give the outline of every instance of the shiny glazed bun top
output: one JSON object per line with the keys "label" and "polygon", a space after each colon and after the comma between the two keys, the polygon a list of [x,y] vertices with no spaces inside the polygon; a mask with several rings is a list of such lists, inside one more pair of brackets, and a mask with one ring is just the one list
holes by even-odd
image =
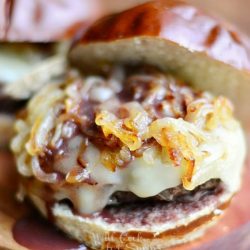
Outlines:
{"label": "shiny glazed bun top", "polygon": [[205,52],[212,57],[216,59],[240,68],[250,69],[250,54],[248,48],[246,50],[245,46],[250,46],[246,43],[246,39],[228,27],[222,26],[219,21],[205,14],[193,6],[189,5],[183,1],[177,0],[161,0],[159,1],[153,1],[116,15],[110,16],[103,19],[90,28],[88,32],[82,37],[81,42],[85,43],[116,40],[141,36],[152,36],[166,39],[186,48],[192,51],[196,51]]}
{"label": "shiny glazed bun top", "polygon": [[[238,32],[233,28],[220,22],[219,20],[207,15],[195,7],[182,1],[174,0],[163,0],[161,1],[153,1],[136,7],[121,13],[103,18],[90,27],[86,33],[76,42],[71,51],[70,56],[71,63],[86,72],[99,71],[107,67],[100,67],[109,64],[142,64],[140,63],[150,64],[158,67],[164,71],[170,72],[187,81],[196,88],[203,90],[208,90],[218,94],[222,94],[228,97],[234,102],[238,116],[245,121],[249,120],[249,116],[247,111],[248,101],[248,95],[250,88],[250,77],[249,73],[250,65],[249,40],[245,35]],[[239,81],[241,85],[239,90],[238,86]],[[238,96],[241,96],[240,101]]]}

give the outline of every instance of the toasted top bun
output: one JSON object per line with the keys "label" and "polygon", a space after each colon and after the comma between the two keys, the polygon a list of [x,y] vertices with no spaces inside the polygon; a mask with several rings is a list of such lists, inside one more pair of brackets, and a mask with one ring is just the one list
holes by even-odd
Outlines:
{"label": "toasted top bun", "polygon": [[151,2],[141,5],[124,12],[104,18],[95,23],[78,41],[71,51],[69,55],[70,60],[73,65],[88,73],[106,70],[108,65],[113,64],[150,64],[160,68],[161,70],[170,72],[188,82],[193,86],[198,89],[211,91],[218,95],[222,94],[228,97],[234,102],[238,116],[245,122],[250,121],[250,114],[248,111],[248,93],[250,93],[250,59],[249,40],[242,34],[238,33],[230,26],[223,24],[218,20],[207,15],[193,6],[178,0],[165,0]]}

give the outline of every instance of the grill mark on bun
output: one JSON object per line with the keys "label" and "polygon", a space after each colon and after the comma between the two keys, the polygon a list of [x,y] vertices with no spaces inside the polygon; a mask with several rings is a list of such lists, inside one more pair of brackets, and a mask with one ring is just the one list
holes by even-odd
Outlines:
{"label": "grill mark on bun", "polygon": [[239,34],[238,34],[234,31],[230,31],[230,34],[234,41],[240,45],[242,42],[240,37]]}
{"label": "grill mark on bun", "polygon": [[131,24],[131,30],[136,30],[140,29],[140,27],[143,21],[146,14],[145,10],[144,12],[143,10],[141,13],[136,16],[134,20]]}
{"label": "grill mark on bun", "polygon": [[205,43],[207,47],[208,46],[209,47],[213,45],[216,41],[217,40],[220,33],[221,29],[218,25],[214,26],[213,30],[212,28],[207,38]]}

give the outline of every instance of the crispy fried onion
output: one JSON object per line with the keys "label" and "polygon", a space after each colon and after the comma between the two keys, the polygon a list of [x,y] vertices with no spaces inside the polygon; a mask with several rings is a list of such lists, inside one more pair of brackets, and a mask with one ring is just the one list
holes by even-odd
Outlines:
{"label": "crispy fried onion", "polygon": [[120,167],[122,167],[129,163],[132,158],[132,155],[130,151],[127,147],[123,146],[119,151],[117,149],[116,151],[104,150],[101,153],[101,161],[102,163],[105,167],[113,172],[115,171],[117,166]]}
{"label": "crispy fried onion", "polygon": [[212,130],[221,125],[225,127],[227,126],[228,122],[228,121],[232,120],[233,114],[233,106],[231,102],[227,99],[221,96],[219,97],[214,99],[213,103],[214,111],[215,112],[212,112],[207,116],[206,127],[207,130]]}
{"label": "crispy fried onion", "polygon": [[182,181],[185,188],[187,188],[192,180],[192,177],[194,173],[196,164],[200,164],[199,163],[205,155],[199,149],[200,145],[206,141],[206,136],[199,130],[193,125],[188,123],[182,119],[165,118],[154,121],[150,126],[149,129],[149,137],[153,137],[163,148],[162,153],[165,161],[169,160],[171,162],[177,167],[181,167],[183,171],[182,177]]}
{"label": "crispy fried onion", "polygon": [[120,139],[120,141],[132,151],[134,151],[138,149],[142,146],[142,142],[143,138],[147,132],[148,126],[150,124],[151,120],[146,112],[142,108],[139,103],[129,103],[126,108],[128,109],[129,116],[124,119],[120,119],[115,115],[108,111],[102,111],[96,115],[95,123],[99,126],[101,126],[105,137],[108,137],[109,135],[113,135]]}
{"label": "crispy fried onion", "polygon": [[31,156],[37,155],[43,152],[44,148],[49,142],[50,138],[49,137],[49,133],[55,126],[56,118],[62,107],[62,105],[58,103],[63,99],[64,95],[63,91],[59,89],[57,85],[48,86],[41,91],[41,93],[32,99],[28,106],[28,112],[29,116],[28,118],[28,122],[32,128],[30,133],[30,137],[26,145],[26,149]]}
{"label": "crispy fried onion", "polygon": [[43,152],[45,146],[48,144],[49,140],[49,132],[53,129],[54,125],[54,122],[56,114],[55,114],[54,110],[50,110],[48,116],[47,116],[43,119],[41,116],[36,119],[32,128],[30,135],[30,137],[26,145],[26,148],[29,154],[33,156],[38,155],[38,154]]}
{"label": "crispy fried onion", "polygon": [[[177,167],[181,167],[183,171],[182,180],[184,187],[189,187],[197,165],[203,160],[207,153],[201,150],[200,146],[205,144],[208,140],[206,131],[210,131],[220,126],[227,126],[228,121],[232,121],[233,115],[232,105],[227,99],[222,97],[214,98],[210,96],[204,96],[204,98],[191,102],[188,107],[186,121],[182,119],[166,118],[156,120],[152,122],[147,114],[139,104],[128,104],[127,109],[129,114],[125,119],[120,119],[112,113],[107,111],[102,111],[96,115],[96,124],[101,127],[105,137],[112,135],[116,137],[131,151],[135,151],[142,147],[143,142],[149,139],[154,138],[161,147],[161,158],[164,163],[172,163]],[[117,165],[117,156],[120,152],[108,152],[104,151],[102,155],[102,163],[110,170],[114,171]],[[151,158],[155,156],[150,155]]]}
{"label": "crispy fried onion", "polygon": [[90,175],[90,172],[85,168],[83,168],[79,166],[74,166],[67,174],[65,179],[67,183],[72,184],[80,183],[82,182],[86,183],[90,185],[95,185],[98,183],[92,179]]}
{"label": "crispy fried onion", "polygon": [[[205,97],[207,98],[202,98],[194,101],[189,104],[187,108],[187,114],[185,118],[185,120],[190,122],[193,123],[199,127],[209,131],[211,131],[219,126],[222,126],[227,127],[228,121],[233,121],[232,120],[233,116],[233,106],[231,102],[227,99],[221,96],[217,98],[212,98],[208,96]],[[209,97],[210,101],[208,103],[208,99]],[[231,126],[231,122],[230,122],[230,126],[229,127]]]}
{"label": "crispy fried onion", "polygon": [[39,180],[43,182],[50,183],[58,183],[60,179],[60,178],[59,174],[55,173],[45,173],[41,168],[38,157],[37,156],[33,156],[35,157],[32,157],[32,169],[34,174],[37,178]]}

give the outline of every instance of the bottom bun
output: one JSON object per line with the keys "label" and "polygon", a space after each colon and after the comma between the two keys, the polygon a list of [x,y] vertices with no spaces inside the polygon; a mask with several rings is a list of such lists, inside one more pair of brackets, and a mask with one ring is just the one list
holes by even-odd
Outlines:
{"label": "bottom bun", "polygon": [[[192,201],[186,202],[145,202],[106,207],[102,212],[87,216],[74,213],[70,206],[64,203],[56,203],[52,208],[53,220],[56,225],[70,236],[94,249],[122,249],[126,250],[133,249],[140,250],[165,249],[168,247],[188,242],[201,236],[207,228],[213,225],[223,213],[225,209],[229,204],[233,194],[224,189],[217,193],[207,194]],[[43,215],[46,216],[46,205],[41,199],[29,193],[30,198]]]}

